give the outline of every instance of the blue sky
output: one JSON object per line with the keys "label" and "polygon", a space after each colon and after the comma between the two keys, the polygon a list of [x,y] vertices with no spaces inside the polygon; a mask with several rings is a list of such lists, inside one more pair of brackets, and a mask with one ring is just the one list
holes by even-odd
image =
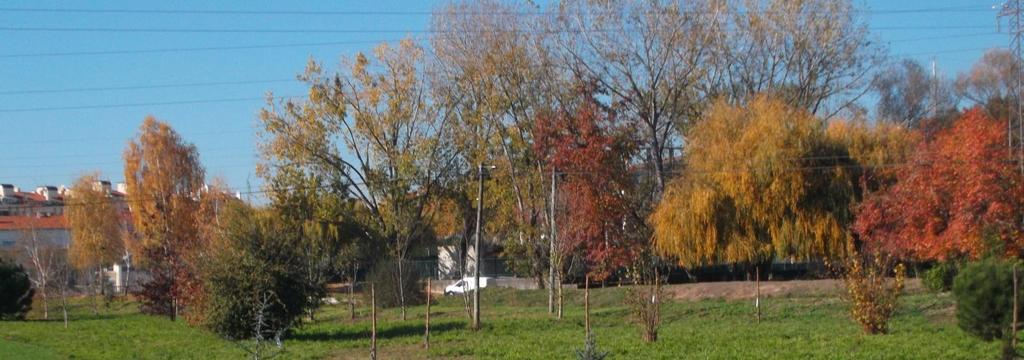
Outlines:
{"label": "blue sky", "polygon": [[[26,189],[45,184],[70,184],[78,175],[95,170],[114,182],[123,180],[121,153],[144,117],[151,114],[167,122],[198,147],[209,176],[221,176],[235,189],[258,188],[260,183],[255,175],[254,120],[268,90],[283,96],[304,94],[303,88],[293,79],[311,55],[333,70],[341,57],[372,48],[377,41],[401,39],[404,31],[418,32],[427,29],[430,15],[424,14],[440,3],[425,1],[335,1],[331,2],[201,1],[152,2],[122,1],[63,2],[47,1],[6,1],[0,4],[0,183],[12,183]],[[1007,46],[1008,35],[996,33],[996,0],[917,0],[897,1],[871,0],[857,3],[870,11],[867,16],[874,37],[887,44],[891,58],[911,57],[927,64],[934,58],[941,73],[953,75],[968,68],[987,48]],[[164,33],[71,31],[24,31],[28,28],[67,28],[316,29],[382,31],[349,33]],[[304,14],[268,15],[203,13],[199,14],[12,11],[25,8],[44,9],[116,9],[300,11]],[[240,47],[287,44],[308,44],[288,47],[104,54],[81,53],[163,49]],[[887,12],[894,9],[970,8],[955,12]],[[219,83],[214,85],[132,89],[109,89],[140,86],[197,84]],[[376,15],[338,13],[363,11],[404,13]]]}

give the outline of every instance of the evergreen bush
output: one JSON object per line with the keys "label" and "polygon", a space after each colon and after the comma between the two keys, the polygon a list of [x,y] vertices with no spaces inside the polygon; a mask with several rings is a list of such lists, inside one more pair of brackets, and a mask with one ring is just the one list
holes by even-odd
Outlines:
{"label": "evergreen bush", "polygon": [[943,292],[950,291],[952,288],[953,281],[957,274],[957,268],[956,264],[950,261],[938,263],[934,266],[923,273],[922,280],[923,285],[929,290],[933,292]]}
{"label": "evergreen bush", "polygon": [[20,265],[12,263],[0,258],[0,320],[22,320],[31,308],[34,292],[29,278],[24,268]]}
{"label": "evergreen bush", "polygon": [[[953,285],[953,291],[957,306],[956,315],[960,329],[987,341],[999,339],[1004,339],[1008,337],[1012,320],[1013,298],[1013,262],[997,258],[988,258],[983,260],[969,264],[961,270],[955,278]],[[1024,314],[1024,307],[1020,310]],[[1022,299],[1024,294],[1020,294]]]}

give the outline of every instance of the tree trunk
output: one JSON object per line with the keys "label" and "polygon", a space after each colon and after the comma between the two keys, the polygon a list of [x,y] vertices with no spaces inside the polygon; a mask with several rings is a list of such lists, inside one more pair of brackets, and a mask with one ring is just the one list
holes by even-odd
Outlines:
{"label": "tree trunk", "polygon": [[550,220],[551,226],[551,232],[549,235],[549,289],[548,310],[549,314],[554,313],[555,299],[555,286],[560,287],[560,284],[556,284],[555,280],[556,276],[556,255],[555,238],[557,229],[555,205],[556,193],[556,175],[555,168],[552,166],[551,179]]}
{"label": "tree trunk", "polygon": [[376,342],[377,327],[376,314],[375,291],[374,285],[371,281],[370,285],[371,297],[371,347],[370,356],[371,360],[376,360],[376,349],[377,351]]}
{"label": "tree trunk", "polygon": [[430,334],[430,317],[431,295],[431,281],[430,277],[427,278],[426,295],[426,306],[425,325],[424,344],[425,348],[429,351],[430,345],[430,340],[429,342]]}
{"label": "tree trunk", "polygon": [[355,264],[353,264],[353,270],[352,274],[350,278],[349,297],[350,320],[354,320],[356,315],[355,314],[354,291],[354,287],[356,286],[356,280],[357,268]]}
{"label": "tree trunk", "polygon": [[406,312],[406,305],[404,293],[404,284],[402,257],[403,256],[399,256],[397,261],[398,277],[398,285],[399,299],[401,310],[401,318],[403,321],[407,319]]}
{"label": "tree trunk", "polygon": [[90,287],[92,291],[91,301],[92,305],[92,310],[94,315],[98,315],[98,306],[97,297],[99,296],[99,292],[97,289],[97,282],[98,272],[91,275],[94,275],[90,277]]}
{"label": "tree trunk", "polygon": [[560,273],[557,280],[557,287],[558,285],[557,294],[558,300],[557,313],[556,318],[560,320],[562,319],[563,311],[563,302],[564,304],[563,290],[561,284],[561,278]]}
{"label": "tree trunk", "polygon": [[61,287],[61,305],[63,316],[65,330],[68,328],[69,321],[67,309],[66,292],[66,285]]}
{"label": "tree trunk", "polygon": [[46,285],[45,284],[41,286],[41,291],[40,293],[43,304],[43,313],[44,311],[43,318],[44,320],[48,320],[48,301]]}

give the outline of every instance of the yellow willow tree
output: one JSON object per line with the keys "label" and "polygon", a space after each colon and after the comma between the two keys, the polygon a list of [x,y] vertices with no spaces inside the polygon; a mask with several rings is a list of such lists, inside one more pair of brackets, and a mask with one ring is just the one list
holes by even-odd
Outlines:
{"label": "yellow willow tree", "polygon": [[210,221],[196,218],[200,205],[199,196],[204,184],[204,170],[199,161],[199,153],[195,146],[184,141],[169,125],[150,116],[141,125],[138,137],[129,143],[124,153],[126,178],[134,229],[140,240],[137,249],[141,264],[149,271],[152,279],[144,285],[140,294],[144,311],[155,314],[168,315],[173,321],[190,295],[188,289],[195,289],[195,279],[186,260],[190,253],[197,247],[200,237],[198,221]]}
{"label": "yellow willow tree", "polygon": [[[309,99],[268,105],[261,113],[260,147],[263,157],[261,173],[270,179],[283,170],[300,171],[323,182],[325,190],[341,199],[353,199],[370,214],[364,220],[365,234],[384,246],[395,265],[394,273],[398,284],[406,284],[410,270],[404,268],[410,249],[416,243],[431,240],[430,219],[434,215],[427,206],[444,184],[451,181],[454,155],[450,147],[450,112],[444,100],[432,97],[422,67],[423,49],[410,40],[404,40],[396,48],[383,43],[375,49],[372,58],[361,53],[344,61],[344,73],[327,75],[316,62],[310,61],[301,79],[309,85]],[[403,319],[407,316],[405,286],[396,286]]]}
{"label": "yellow willow tree", "polygon": [[[71,189],[66,205],[65,217],[71,230],[72,239],[68,250],[70,264],[77,269],[89,273],[94,295],[98,295],[103,282],[102,268],[118,261],[124,250],[118,212],[110,196],[99,183],[97,174],[88,174],[77,179]],[[96,303],[94,298],[93,305],[96,313]]]}
{"label": "yellow willow tree", "polygon": [[844,148],[827,139],[824,124],[808,112],[792,108],[779,101],[761,96],[742,108],[721,101],[714,104],[707,117],[690,132],[683,174],[672,183],[650,220],[653,225],[655,248],[664,254],[676,257],[682,266],[688,267],[726,262],[754,264],[758,281],[761,266],[779,258],[807,259],[814,257],[831,257],[844,254],[848,237],[847,224],[852,220],[851,205],[857,197],[856,166]]}

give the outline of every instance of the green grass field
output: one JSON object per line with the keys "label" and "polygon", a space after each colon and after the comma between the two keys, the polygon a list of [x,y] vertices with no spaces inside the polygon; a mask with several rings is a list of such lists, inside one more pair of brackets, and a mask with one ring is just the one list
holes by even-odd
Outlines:
{"label": "green grass field", "polygon": [[[763,301],[762,323],[754,324],[751,302],[715,300],[666,303],[663,308],[662,325],[657,343],[643,344],[636,326],[629,322],[628,309],[622,305],[623,290],[611,288],[592,290],[592,322],[598,345],[614,359],[784,359],[804,358],[853,359],[997,359],[1000,345],[978,341],[956,327],[952,302],[948,294],[915,294],[904,296],[889,335],[863,335],[847,315],[847,305],[835,297],[774,298]],[[483,329],[477,333],[468,329],[461,297],[442,299],[431,307],[431,351],[422,349],[424,306],[410,308],[408,321],[400,321],[397,309],[379,311],[378,345],[380,359],[454,358],[525,359],[572,359],[573,349],[583,346],[583,317],[580,292],[568,291],[564,320],[553,320],[547,313],[545,292],[496,289],[483,292]],[[106,359],[117,358],[173,359],[246,358],[243,349],[206,331],[162,318],[138,314],[135,303],[117,302],[95,316],[82,300],[73,308],[73,320],[67,330],[60,320],[43,321],[35,311],[26,322],[0,322],[0,359]],[[313,321],[287,338],[282,358],[309,359],[338,358],[367,359],[370,328],[367,309],[360,309],[357,321],[350,321],[346,304],[325,307]]]}

